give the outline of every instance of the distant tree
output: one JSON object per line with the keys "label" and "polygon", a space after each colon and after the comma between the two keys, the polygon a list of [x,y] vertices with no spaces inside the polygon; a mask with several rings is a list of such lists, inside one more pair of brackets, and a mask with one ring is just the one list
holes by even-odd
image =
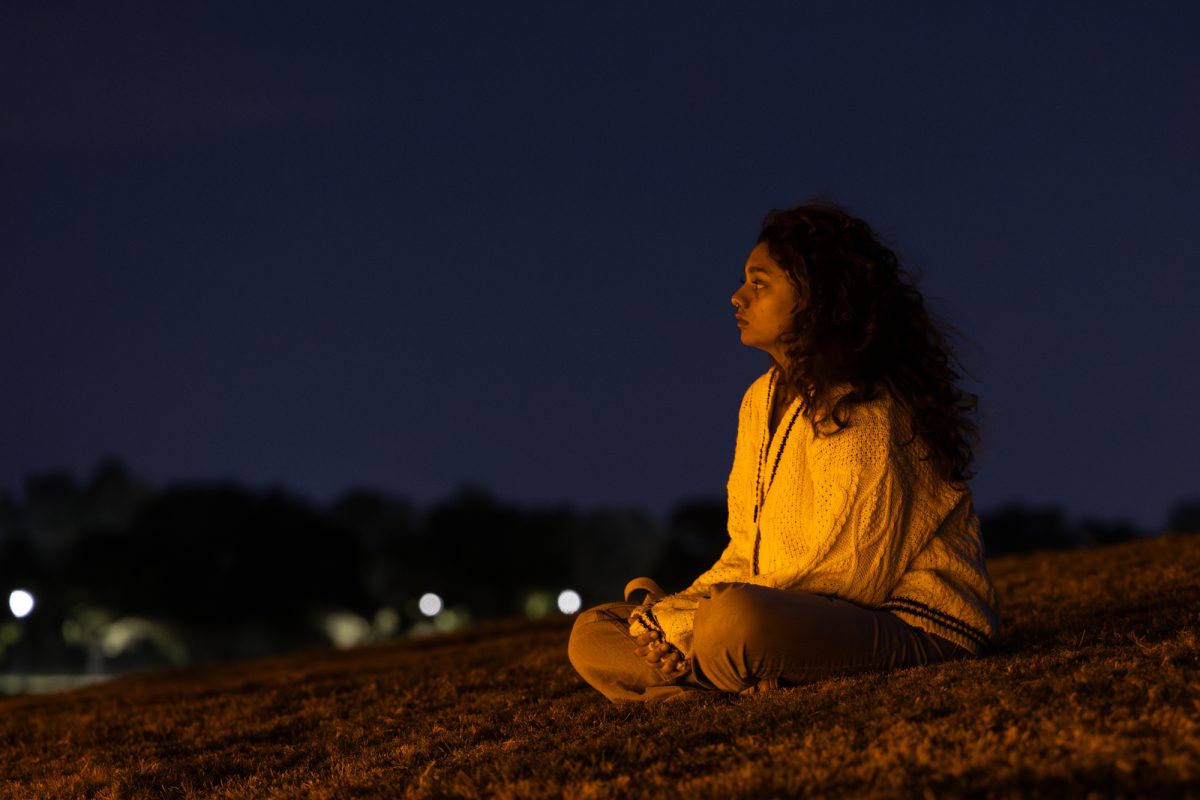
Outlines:
{"label": "distant tree", "polygon": [[1038,509],[1031,509],[1019,503],[1013,503],[981,516],[981,527],[986,554],[990,556],[1048,549],[1063,549],[1073,547],[1078,543],[1065,523],[1063,510],[1057,507]]}
{"label": "distant tree", "polygon": [[1094,545],[1113,544],[1142,537],[1143,535],[1132,522],[1126,520],[1104,521],[1089,518],[1081,521],[1077,527],[1079,538],[1083,544]]}
{"label": "distant tree", "polygon": [[12,495],[7,492],[0,491],[0,545],[9,540],[27,535],[22,510]]}
{"label": "distant tree", "polygon": [[[0,544],[0,628],[6,628],[11,632],[18,630],[22,646],[18,649],[28,661],[23,665],[15,664],[11,659],[18,656],[17,650],[6,652],[4,642],[0,640],[0,668],[57,670],[75,668],[79,664],[71,663],[61,634],[64,608],[60,583],[54,570],[40,548],[35,547],[30,539],[23,534],[9,538]],[[28,591],[34,598],[35,604],[32,614],[19,621],[11,621],[7,605],[10,591],[18,588]]]}
{"label": "distant tree", "polygon": [[452,497],[434,506],[425,517],[421,537],[413,551],[414,561],[421,564],[426,584],[418,592],[431,591],[441,594],[448,603],[465,602],[474,617],[494,617],[511,613],[517,588],[515,574],[520,568],[520,560],[525,556],[518,544],[522,514],[516,507],[499,501],[489,491],[468,485]]}
{"label": "distant tree", "polygon": [[1191,499],[1178,502],[1172,507],[1168,519],[1167,527],[1168,531],[1178,533],[1200,533],[1200,499]]}
{"label": "distant tree", "polygon": [[84,540],[71,558],[71,581],[86,601],[119,613],[172,622],[194,633],[210,631],[234,642],[236,631],[251,631],[260,652],[323,641],[313,617],[321,609],[345,609],[368,614],[369,610],[361,584],[362,546],[305,502],[277,490],[255,494],[232,484],[178,486],[161,492],[140,511],[127,530],[99,533]]}
{"label": "distant tree", "polygon": [[376,550],[394,541],[412,537],[416,532],[415,510],[409,500],[393,497],[371,489],[355,488],[344,493],[330,507],[330,516],[334,522],[353,532],[369,550]]}
{"label": "distant tree", "polygon": [[25,521],[32,543],[50,558],[56,558],[73,545],[84,522],[82,514],[82,492],[74,477],[64,469],[29,475],[25,481]]}
{"label": "distant tree", "polygon": [[82,491],[80,498],[80,509],[81,525],[88,529],[122,529],[127,527],[141,507],[153,496],[151,485],[133,476],[120,459],[109,456],[101,460],[96,466],[89,481]]}
{"label": "distant tree", "polygon": [[68,608],[79,606],[102,606],[118,613],[143,613],[152,604],[144,589],[146,572],[151,574],[149,581],[152,585],[158,581],[153,575],[171,567],[153,553],[140,553],[141,543],[127,530],[94,530],[79,539],[64,556],[58,570],[63,604]]}
{"label": "distant tree", "polygon": [[727,503],[714,497],[687,501],[676,506],[668,517],[664,545],[650,573],[667,591],[679,591],[691,584],[697,576],[713,565],[728,543],[727,520]]}
{"label": "distant tree", "polygon": [[636,509],[617,510],[609,509],[593,511],[581,516],[572,548],[571,587],[578,590],[588,604],[620,599],[621,591],[628,580],[637,576],[650,575],[654,560],[661,547],[661,534],[653,519],[644,512]]}
{"label": "distant tree", "polygon": [[551,508],[524,510],[521,516],[518,535],[514,545],[518,555],[512,577],[517,593],[513,600],[520,603],[525,595],[533,591],[554,591],[570,588],[573,566],[573,552],[580,534],[580,515],[572,508],[561,506]]}
{"label": "distant tree", "polygon": [[399,607],[411,596],[422,568],[416,558],[419,530],[415,509],[409,501],[371,490],[358,488],[348,491],[336,500],[329,511],[332,522],[362,544],[364,555],[362,583],[375,608],[387,606]]}
{"label": "distant tree", "polygon": [[22,588],[32,591],[35,596],[44,595],[44,591],[53,585],[52,574],[44,558],[27,536],[15,535],[0,542],[0,591],[3,595],[0,599],[0,618],[7,613],[8,592],[16,588]]}

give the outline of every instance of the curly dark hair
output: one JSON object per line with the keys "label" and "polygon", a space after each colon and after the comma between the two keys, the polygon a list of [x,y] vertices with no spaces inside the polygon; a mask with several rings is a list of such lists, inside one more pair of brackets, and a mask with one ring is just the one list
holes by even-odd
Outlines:
{"label": "curly dark hair", "polygon": [[977,397],[958,388],[961,367],[949,339],[953,330],[932,318],[914,281],[902,268],[898,257],[865,222],[830,202],[812,201],[791,209],[771,211],[764,220],[757,242],[766,244],[773,259],[784,269],[801,299],[789,330],[780,338],[789,362],[781,370],[784,383],[804,400],[805,414],[815,431],[823,431],[832,423],[838,431],[849,426],[854,406],[889,394],[911,424],[911,443],[919,441],[921,458],[929,460],[943,478],[960,487],[972,476],[973,447],[978,440]]}

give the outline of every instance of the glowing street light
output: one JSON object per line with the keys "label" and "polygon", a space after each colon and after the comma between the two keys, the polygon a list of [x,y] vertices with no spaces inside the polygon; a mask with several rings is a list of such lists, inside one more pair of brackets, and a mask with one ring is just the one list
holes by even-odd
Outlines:
{"label": "glowing street light", "polygon": [[430,592],[422,595],[418,602],[418,607],[422,614],[428,617],[435,617],[442,611],[444,604],[442,600],[437,594]]}
{"label": "glowing street light", "polygon": [[568,589],[563,591],[558,595],[557,604],[560,611],[564,614],[573,614],[579,611],[582,604],[582,600],[579,594],[572,590]]}
{"label": "glowing street light", "polygon": [[11,592],[9,598],[9,607],[14,616],[18,618],[24,618],[32,611],[35,605],[35,600],[31,593],[22,589],[18,589]]}

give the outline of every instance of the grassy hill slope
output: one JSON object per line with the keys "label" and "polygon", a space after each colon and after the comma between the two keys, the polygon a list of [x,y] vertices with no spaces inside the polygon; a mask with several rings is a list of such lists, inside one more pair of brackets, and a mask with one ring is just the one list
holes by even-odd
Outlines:
{"label": "grassy hill slope", "polygon": [[850,678],[744,698],[713,696],[649,707],[612,705],[579,681],[565,660],[569,620],[496,623],[460,634],[345,651],[315,652],[240,664],[140,675],[61,695],[0,698],[0,797],[201,798],[220,797],[757,797],[787,795],[925,796],[1200,796],[1200,536],[1173,536],[1094,549],[1007,557],[990,562],[1006,618],[998,651],[987,659]]}

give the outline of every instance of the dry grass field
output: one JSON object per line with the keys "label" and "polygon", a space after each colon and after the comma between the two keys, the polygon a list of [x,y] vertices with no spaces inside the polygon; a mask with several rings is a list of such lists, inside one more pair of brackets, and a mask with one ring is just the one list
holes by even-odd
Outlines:
{"label": "dry grass field", "polygon": [[1007,557],[990,562],[1004,605],[1004,635],[989,659],[850,678],[748,697],[707,696],[650,707],[612,705],[581,683],[565,660],[569,620],[496,623],[453,635],[345,651],[312,652],[252,662],[134,676],[60,695],[0,698],[0,798],[106,798],[772,797],[785,796],[924,797],[1200,796],[1200,535],[1168,537],[1093,549]]}

